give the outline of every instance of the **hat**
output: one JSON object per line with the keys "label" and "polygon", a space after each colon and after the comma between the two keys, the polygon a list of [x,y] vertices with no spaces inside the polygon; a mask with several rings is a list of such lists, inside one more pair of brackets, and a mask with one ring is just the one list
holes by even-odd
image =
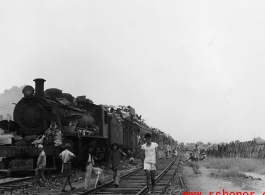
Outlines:
{"label": "hat", "polygon": [[43,146],[44,145],[40,144],[39,143],[38,148],[43,148]]}

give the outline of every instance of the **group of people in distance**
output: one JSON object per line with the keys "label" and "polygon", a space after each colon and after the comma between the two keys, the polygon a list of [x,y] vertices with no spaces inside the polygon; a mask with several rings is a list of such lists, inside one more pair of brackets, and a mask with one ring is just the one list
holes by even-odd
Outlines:
{"label": "group of people in distance", "polygon": [[182,162],[190,161],[193,162],[198,162],[199,160],[203,160],[207,159],[207,156],[205,152],[201,153],[203,154],[201,155],[197,145],[195,145],[195,147],[192,152],[193,153],[188,154],[191,155]]}
{"label": "group of people in distance", "polygon": [[[142,168],[146,174],[146,184],[148,188],[148,194],[154,192],[155,180],[155,172],[158,167],[158,144],[151,141],[151,133],[147,133],[145,136],[146,143],[141,146],[142,162]],[[121,150],[119,148],[118,144],[113,143],[111,147],[112,149],[109,159],[109,166],[113,172],[113,179],[115,187],[119,187],[120,174],[122,169],[122,161],[126,154]],[[65,188],[68,181],[71,190],[76,189],[72,185],[70,180],[71,178],[71,162],[75,155],[70,151],[71,145],[67,143],[64,145],[65,151],[61,152],[59,156],[62,160],[62,172],[65,177],[64,182],[62,188],[62,192],[66,192]],[[100,176],[104,182],[104,175],[102,169],[95,167],[95,160],[98,160],[92,154],[93,148],[89,146],[88,149],[88,157],[86,165],[85,184],[85,190],[89,190],[90,186],[91,176],[93,172],[97,174],[96,185]],[[43,149],[43,145],[39,144],[38,146],[39,152],[39,156],[37,162],[37,166],[35,170],[36,178],[36,182],[40,185],[44,185],[47,181],[44,176],[44,172],[46,165],[46,157],[45,153]],[[42,182],[39,180],[42,179]]]}

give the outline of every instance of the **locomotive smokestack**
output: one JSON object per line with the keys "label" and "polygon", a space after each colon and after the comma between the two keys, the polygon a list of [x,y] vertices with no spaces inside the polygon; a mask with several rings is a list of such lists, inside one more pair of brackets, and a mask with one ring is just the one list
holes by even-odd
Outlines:
{"label": "locomotive smokestack", "polygon": [[43,98],[44,94],[44,83],[46,80],[39,78],[38,78],[34,80],[35,82],[35,95],[38,96],[42,96]]}

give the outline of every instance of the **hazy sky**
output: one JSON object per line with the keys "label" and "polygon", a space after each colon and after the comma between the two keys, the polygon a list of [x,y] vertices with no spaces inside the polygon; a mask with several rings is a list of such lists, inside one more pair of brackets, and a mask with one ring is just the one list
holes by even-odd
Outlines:
{"label": "hazy sky", "polygon": [[85,95],[97,104],[130,105],[135,108],[137,113],[143,116],[148,124],[172,135],[176,140],[186,142],[205,141],[228,142],[239,139],[241,141],[250,140],[258,136],[265,138],[265,38],[265,1],[206,0],[200,1],[158,0],[111,0],[69,1],[65,0],[37,1],[24,1],[0,0],[0,64],[1,68],[0,87],[0,93],[9,88],[26,84],[34,85],[33,78],[46,78],[45,88],[55,87],[75,96]]}

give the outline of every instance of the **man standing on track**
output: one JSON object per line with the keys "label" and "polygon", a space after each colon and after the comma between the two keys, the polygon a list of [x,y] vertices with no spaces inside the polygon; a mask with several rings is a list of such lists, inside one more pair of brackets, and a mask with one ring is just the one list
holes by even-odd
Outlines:
{"label": "man standing on track", "polygon": [[[151,135],[150,133],[146,133],[145,136],[146,144],[142,144],[141,148],[143,155],[142,162],[143,170],[145,170],[146,174],[146,182],[149,192],[148,192],[149,194],[154,192],[155,178],[155,171],[158,166],[157,164],[158,160],[158,144],[154,142],[151,142]],[[151,175],[151,179],[152,189],[150,189],[150,177]]]}
{"label": "man standing on track", "polygon": [[169,144],[167,142],[166,147],[166,159],[168,159],[170,152],[171,148]]}
{"label": "man standing on track", "polygon": [[59,158],[63,159],[62,160],[62,172],[66,178],[65,178],[62,189],[62,192],[66,192],[65,188],[68,180],[68,182],[72,191],[73,189],[74,191],[75,187],[72,187],[70,179],[71,179],[71,161],[74,157],[75,159],[75,155],[71,152],[69,150],[71,147],[71,145],[67,143],[66,145],[65,143],[65,150],[59,154]]}
{"label": "man standing on track", "polygon": [[123,164],[122,157],[126,156],[126,154],[119,149],[119,145],[117,143],[113,143],[112,146],[112,152],[111,152],[109,160],[110,166],[112,168],[113,172],[113,179],[115,184],[115,188],[118,188],[119,186],[120,175],[122,167],[122,162]]}
{"label": "man standing on track", "polygon": [[38,147],[39,152],[40,152],[37,162],[37,166],[35,170],[36,183],[37,182],[41,187],[40,177],[43,181],[43,185],[45,186],[45,182],[46,183],[48,182],[46,178],[44,176],[44,170],[46,166],[46,155],[43,149],[43,145],[41,144],[39,144]]}

